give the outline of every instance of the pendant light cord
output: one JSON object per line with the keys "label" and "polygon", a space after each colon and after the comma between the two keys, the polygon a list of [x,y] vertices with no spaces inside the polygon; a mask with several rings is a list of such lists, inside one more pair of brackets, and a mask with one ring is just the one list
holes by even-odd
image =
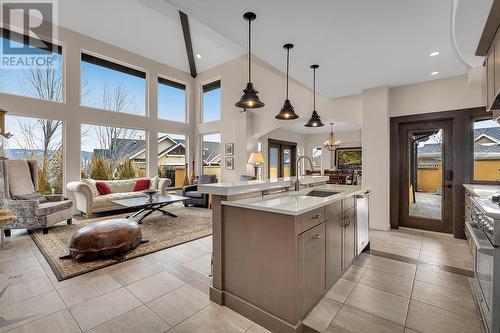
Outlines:
{"label": "pendant light cord", "polygon": [[316,82],[315,75],[316,68],[313,68],[313,111],[315,111],[315,86]]}
{"label": "pendant light cord", "polygon": [[248,78],[249,76],[249,81],[251,84],[251,20],[249,20],[249,24],[248,45],[249,52],[248,59],[249,64],[248,65],[249,73]]}
{"label": "pendant light cord", "polygon": [[290,48],[287,48],[287,65],[286,82],[286,99],[290,98],[289,97],[289,54]]}

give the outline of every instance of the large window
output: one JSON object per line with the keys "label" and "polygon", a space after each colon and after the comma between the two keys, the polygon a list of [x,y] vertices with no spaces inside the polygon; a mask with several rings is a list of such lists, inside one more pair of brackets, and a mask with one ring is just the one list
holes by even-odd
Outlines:
{"label": "large window", "polygon": [[317,148],[312,148],[312,155],[313,171],[321,171],[322,155],[322,148],[320,147],[315,147]]}
{"label": "large window", "polygon": [[186,158],[186,139],[185,135],[160,133],[158,135],[158,169],[160,177],[171,179],[173,187],[183,187],[184,179],[187,171],[186,166],[187,161]]}
{"label": "large window", "polygon": [[202,174],[214,174],[217,176],[217,180],[220,181],[221,179],[220,175],[221,161],[221,133],[214,133],[216,134],[202,135]]}
{"label": "large window", "polygon": [[23,35],[4,29],[0,28],[1,34],[1,46],[4,50],[8,47],[13,49],[26,47],[34,52],[34,54],[22,55],[15,55],[3,54],[0,69],[0,92],[24,96],[57,102],[63,102],[62,63],[62,49],[60,46],[45,42],[45,46],[53,51],[43,50],[32,46],[42,42],[31,37],[29,43],[26,43]]}
{"label": "large window", "polygon": [[490,119],[482,119],[474,121],[474,142],[473,147],[474,155],[473,178],[477,181],[497,181],[500,177],[500,126],[494,121]]}
{"label": "large window", "polygon": [[117,127],[82,124],[81,129],[81,178],[87,178],[104,180],[119,179],[127,179],[141,177],[145,176],[147,159],[145,151],[146,144],[144,131]]}
{"label": "large window", "polygon": [[221,119],[221,84],[220,80],[207,84],[202,86],[202,104],[203,108],[202,117],[202,122],[209,122],[219,120]]}
{"label": "large window", "polygon": [[62,131],[62,121],[45,119],[23,117],[11,116],[6,116],[6,125],[7,131],[14,135],[8,142],[7,147],[3,147],[6,151],[6,156],[12,159],[25,159],[36,160],[38,163],[38,183],[39,191],[44,194],[62,194],[63,166]]}
{"label": "large window", "polygon": [[186,109],[186,85],[172,81],[159,77],[158,78],[158,118],[180,122],[187,122]]}
{"label": "large window", "polygon": [[141,115],[146,115],[146,74],[141,71],[90,55],[82,52],[81,57],[81,105],[105,110],[126,113]]}

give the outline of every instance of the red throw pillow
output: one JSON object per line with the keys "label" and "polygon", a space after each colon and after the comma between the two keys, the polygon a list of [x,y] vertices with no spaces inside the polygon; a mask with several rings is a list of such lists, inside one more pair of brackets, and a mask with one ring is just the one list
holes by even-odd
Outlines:
{"label": "red throw pillow", "polygon": [[97,189],[101,195],[105,195],[113,193],[111,191],[111,190],[108,185],[104,182],[102,182],[96,181],[96,185]]}
{"label": "red throw pillow", "polygon": [[138,179],[140,180],[136,180],[135,186],[133,191],[143,191],[147,189],[149,189],[150,185],[150,180],[148,179]]}

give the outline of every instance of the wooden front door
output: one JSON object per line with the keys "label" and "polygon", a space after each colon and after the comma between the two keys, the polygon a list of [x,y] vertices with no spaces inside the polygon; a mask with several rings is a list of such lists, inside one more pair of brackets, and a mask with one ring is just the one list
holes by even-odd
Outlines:
{"label": "wooden front door", "polygon": [[453,122],[449,119],[439,121],[426,121],[401,124],[399,135],[400,159],[401,167],[399,171],[400,183],[400,216],[399,221],[401,226],[449,233],[453,233],[453,169],[452,165],[453,147]]}

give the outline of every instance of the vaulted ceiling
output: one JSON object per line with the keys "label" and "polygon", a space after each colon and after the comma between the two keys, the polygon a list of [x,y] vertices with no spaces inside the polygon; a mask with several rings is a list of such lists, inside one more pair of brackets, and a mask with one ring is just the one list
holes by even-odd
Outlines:
{"label": "vaulted ceiling", "polygon": [[[328,98],[355,94],[366,88],[386,85],[393,86],[423,81],[466,73],[470,68],[481,65],[483,59],[474,56],[474,51],[493,0],[314,0],[145,0],[65,0],[59,2],[59,23],[68,28],[153,59],[189,73],[182,32],[177,9],[189,14],[194,52],[202,57],[195,62],[199,73],[245,53],[247,41],[247,25],[241,15],[247,10],[255,11],[258,17],[253,26],[253,49],[257,56],[279,69],[284,70],[285,53],[281,46],[286,42],[295,43],[291,60],[291,76],[308,86],[312,86],[312,77],[309,65],[317,62],[320,66],[317,73],[318,92]],[[429,53],[437,49],[440,56],[430,57]],[[431,76],[432,71],[440,74]]]}

